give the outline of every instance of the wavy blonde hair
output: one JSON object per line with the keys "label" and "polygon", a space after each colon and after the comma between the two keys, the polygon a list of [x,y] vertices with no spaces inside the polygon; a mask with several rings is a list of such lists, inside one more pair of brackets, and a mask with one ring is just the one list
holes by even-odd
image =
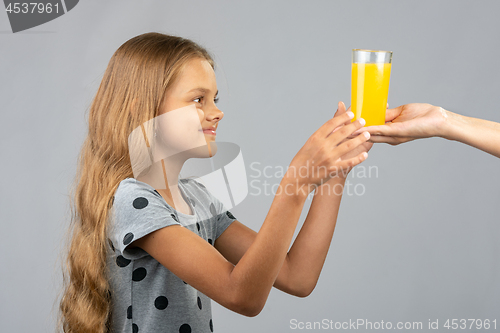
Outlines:
{"label": "wavy blonde hair", "polygon": [[113,296],[110,289],[106,264],[107,222],[114,194],[121,180],[133,176],[128,147],[128,137],[133,130],[145,122],[157,116],[166,91],[173,83],[185,64],[193,58],[206,59],[214,69],[214,61],[205,49],[188,39],[153,32],[140,35],[133,38],[121,45],[111,58],[95,97],[90,107],[88,121],[88,134],[81,149],[75,178],[70,191],[71,222],[68,231],[68,241],[63,260],[63,288],[59,306],[57,330],[69,333],[84,332],[102,333],[109,332],[111,313],[110,301]]}

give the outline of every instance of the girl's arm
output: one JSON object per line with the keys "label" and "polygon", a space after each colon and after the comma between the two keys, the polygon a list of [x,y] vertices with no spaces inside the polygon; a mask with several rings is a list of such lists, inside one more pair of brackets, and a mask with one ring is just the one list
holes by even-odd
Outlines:
{"label": "girl's arm", "polygon": [[[351,169],[347,169],[333,177],[316,189],[308,214],[301,229],[286,256],[283,264],[274,284],[276,288],[298,297],[307,297],[315,287],[326,258],[334,232],[346,177]],[[235,220],[219,237],[214,245],[229,261],[236,264],[255,239],[256,233],[252,230]],[[346,160],[363,153],[367,153],[371,148],[373,144],[366,141],[340,158]],[[339,117],[346,113],[345,105],[340,101],[335,117]]]}
{"label": "girl's arm", "polygon": [[[314,196],[307,216],[301,229],[288,253],[288,265],[286,271],[287,275],[286,282],[296,291],[296,295],[302,297],[308,296],[314,289],[318,280],[328,252],[335,228],[344,186],[345,180],[352,167],[337,174],[315,190]],[[343,160],[347,160],[359,154],[367,154],[372,147],[374,143],[364,142],[344,155],[339,158]],[[345,103],[339,102],[337,111],[333,118],[340,117],[346,113]],[[367,139],[371,138],[369,133],[364,133]],[[364,119],[360,119],[362,125],[366,124]],[[335,130],[342,129],[340,127]]]}
{"label": "girl's arm", "polygon": [[[264,305],[271,288],[281,267],[307,195],[298,192],[294,182],[284,178],[280,185],[286,186],[293,195],[277,194],[275,197],[261,229],[248,249],[236,266],[229,262],[216,249],[203,239],[189,230],[180,226],[170,226],[155,231],[140,239],[136,240],[134,245],[142,248],[181,279],[210,298],[222,305],[238,313],[249,316],[255,316],[260,312]],[[219,238],[215,241],[220,243]]]}
{"label": "girl's arm", "polygon": [[309,211],[301,229],[288,253],[289,263],[289,276],[288,281],[290,285],[295,286],[295,290],[299,291],[297,296],[304,297],[308,296],[314,289],[318,280],[328,252],[334,232],[337,220],[345,179],[341,178],[333,178],[324,185],[316,190]]}
{"label": "girl's arm", "polygon": [[309,185],[320,184],[334,176],[333,171],[340,172],[363,162],[367,154],[359,154],[352,158],[341,159],[367,141],[367,136],[360,135],[355,139],[342,143],[345,138],[362,126],[358,121],[344,126],[337,131],[333,130],[351,120],[353,116],[351,112],[329,120],[312,135],[293,159],[291,165],[294,169],[304,167],[312,169],[312,165],[326,169],[331,173],[319,175],[317,171],[312,175],[309,169],[307,179],[300,179],[288,172],[279,184],[283,190],[276,194],[268,214],[258,234],[236,265],[231,264],[217,249],[188,229],[174,225],[157,230],[137,240],[133,244],[143,249],[164,266],[190,285],[220,304],[236,312],[249,316],[255,316],[262,310],[272,287],[282,267],[305,201],[310,190]]}
{"label": "girl's arm", "polygon": [[[330,180],[324,185],[316,190],[307,216],[299,233],[287,254],[273,286],[289,294],[300,297],[307,297],[315,287],[327,255],[335,227],[345,179],[341,178],[335,178]],[[231,262],[236,265],[256,238],[257,233],[238,221],[234,221],[219,237],[214,245],[221,254]]]}

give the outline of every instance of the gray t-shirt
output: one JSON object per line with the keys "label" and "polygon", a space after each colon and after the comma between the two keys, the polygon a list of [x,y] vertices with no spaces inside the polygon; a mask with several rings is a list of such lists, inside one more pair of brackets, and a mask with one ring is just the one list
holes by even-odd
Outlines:
{"label": "gray t-shirt", "polygon": [[206,296],[180,279],[141,248],[127,248],[130,243],[156,230],[172,225],[181,225],[195,233],[213,245],[215,241],[230,224],[236,219],[217,198],[212,195],[201,183],[192,179],[181,179],[178,183],[181,192],[194,215],[187,215],[173,209],[151,185],[132,178],[126,178],[120,182],[114,196],[108,232],[109,241],[107,265],[109,273],[112,299],[111,312],[111,332],[143,333],[150,332],[213,332],[211,308],[211,300]]}

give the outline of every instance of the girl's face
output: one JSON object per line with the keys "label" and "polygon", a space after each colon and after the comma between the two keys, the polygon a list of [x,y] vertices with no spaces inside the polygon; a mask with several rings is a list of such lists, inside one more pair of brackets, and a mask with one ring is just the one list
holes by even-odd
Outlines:
{"label": "girl's face", "polygon": [[196,58],[191,60],[187,63],[175,82],[166,92],[163,104],[160,109],[160,115],[170,111],[191,105],[195,106],[197,110],[200,124],[206,141],[208,143],[215,140],[217,126],[219,121],[223,118],[223,112],[216,107],[218,93],[215,74],[209,62],[204,59]]}
{"label": "girl's face", "polygon": [[214,71],[207,60],[199,58],[195,58],[187,62],[176,80],[166,92],[157,117],[160,135],[156,138],[159,143],[155,152],[155,160],[185,152],[192,157],[212,157],[216,152],[217,147],[215,143],[216,129],[224,114],[216,106],[218,91]]}

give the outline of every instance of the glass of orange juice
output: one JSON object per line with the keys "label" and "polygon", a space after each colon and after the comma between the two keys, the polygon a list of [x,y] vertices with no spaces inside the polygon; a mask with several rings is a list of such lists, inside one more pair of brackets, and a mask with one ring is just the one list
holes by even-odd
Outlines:
{"label": "glass of orange juice", "polygon": [[369,50],[361,49],[353,49],[352,54],[351,100],[351,110],[355,115],[352,121],[361,118],[365,119],[366,123],[365,126],[380,125],[385,124],[385,115],[387,104],[392,58],[392,51]]}

